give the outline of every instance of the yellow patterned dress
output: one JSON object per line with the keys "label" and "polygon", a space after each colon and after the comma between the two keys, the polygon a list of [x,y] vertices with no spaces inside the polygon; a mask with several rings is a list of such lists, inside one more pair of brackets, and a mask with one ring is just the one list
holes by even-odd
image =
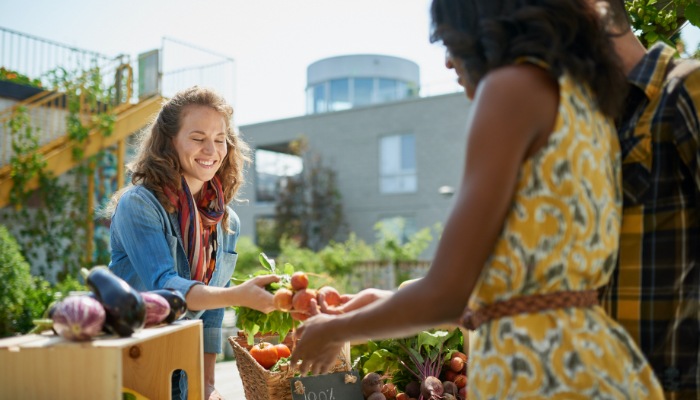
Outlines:
{"label": "yellow patterned dress", "polygon": [[[614,128],[607,118],[595,110],[595,103],[588,90],[565,75],[560,80],[560,103],[555,129],[546,145],[522,164],[513,201],[500,236],[470,299],[469,307],[476,310],[492,303],[526,295],[595,289],[608,283],[616,259],[621,216],[620,165],[619,148]],[[662,391],[646,361],[627,333],[600,308],[601,307],[558,309],[497,319],[481,325],[472,336],[469,376],[469,399],[663,399]]]}

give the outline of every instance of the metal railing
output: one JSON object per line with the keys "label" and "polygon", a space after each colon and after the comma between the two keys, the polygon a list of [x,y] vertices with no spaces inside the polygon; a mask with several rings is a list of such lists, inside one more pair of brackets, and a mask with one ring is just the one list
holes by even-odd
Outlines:
{"label": "metal railing", "polygon": [[[67,119],[71,113],[71,101],[66,93],[65,88],[58,86],[52,90],[44,90],[26,99],[20,101],[0,111],[0,168],[8,164],[15,153],[13,145],[13,136],[9,123],[20,111],[26,113],[28,123],[21,129],[30,129],[37,140],[37,146],[41,147],[66,136],[67,130]],[[79,96],[72,101],[77,101],[77,106],[73,105],[75,113],[83,125],[90,127],[94,115],[111,111],[116,107],[127,103],[132,96],[133,74],[130,65],[118,58],[111,60],[111,64],[82,73],[72,78],[70,84],[76,83],[80,86],[72,88]],[[100,82],[100,87],[88,89],[88,82],[92,74],[96,74]],[[89,98],[85,95],[90,91],[99,92],[97,97]]]}
{"label": "metal railing", "polygon": [[[122,107],[140,100],[134,91],[135,81],[140,68],[132,67],[130,57],[124,54],[113,57],[0,27],[0,67],[17,75],[23,75],[27,80],[40,82],[36,95],[18,101],[0,98],[0,168],[8,164],[13,154],[12,137],[8,124],[18,110],[26,110],[30,127],[38,138],[38,147],[43,146],[65,136],[67,131],[66,119],[70,114],[66,91],[84,93],[88,91],[99,94],[98,104],[81,97],[78,116],[85,126],[97,112],[119,111],[113,107]],[[198,85],[214,88],[232,103],[234,95],[234,62],[232,58],[194,45],[170,38],[164,38],[161,49],[155,51],[160,54],[157,77],[149,76],[141,79],[158,79],[158,94],[168,97],[189,86]],[[72,90],[67,90],[66,85],[73,85]]]}
{"label": "metal railing", "polygon": [[[66,119],[70,113],[70,101],[65,92],[70,91],[80,93],[78,101],[77,114],[81,122],[88,124],[92,115],[110,110],[116,106],[129,102],[133,96],[133,72],[127,55],[112,57],[4,28],[0,28],[0,66],[16,76],[22,75],[34,86],[38,86],[35,95],[17,101],[5,100],[0,101],[0,168],[8,164],[14,152],[12,144],[12,135],[8,124],[20,109],[25,111],[29,125],[22,128],[32,130],[40,147],[66,135]],[[12,90],[10,85],[18,85],[11,80],[3,83]],[[95,97],[91,99],[86,94],[91,91]]]}
{"label": "metal railing", "polygon": [[194,85],[198,85],[215,89],[231,103],[235,103],[235,61],[230,57],[174,38],[164,37],[161,46],[162,89],[161,94],[165,97],[170,97],[178,91]]}
{"label": "metal railing", "polygon": [[8,29],[0,27],[0,65],[7,69],[15,71],[27,76],[40,79],[46,86],[49,82],[44,80],[49,72],[59,67],[69,71],[83,71],[109,63],[114,58],[96,52],[82,49]]}

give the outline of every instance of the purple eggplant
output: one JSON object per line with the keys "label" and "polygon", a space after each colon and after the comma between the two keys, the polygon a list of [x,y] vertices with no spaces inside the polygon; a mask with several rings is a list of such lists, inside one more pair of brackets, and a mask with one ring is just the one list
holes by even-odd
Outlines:
{"label": "purple eggplant", "polygon": [[140,292],[146,304],[146,321],[145,326],[148,327],[160,324],[162,322],[170,315],[170,306],[166,299],[163,296],[156,293],[148,292]]}
{"label": "purple eggplant", "polygon": [[186,301],[184,295],[180,291],[173,289],[159,289],[150,291],[148,292],[158,294],[165,298],[170,306],[170,312],[164,321],[164,322],[169,324],[178,319],[187,312],[187,306]]}
{"label": "purple eggplant", "polygon": [[51,318],[53,321],[53,329],[60,335],[66,339],[80,341],[89,340],[101,333],[106,318],[106,314],[104,309],[100,302],[95,299],[88,296],[81,295],[79,296],[70,296],[55,304]]}
{"label": "purple eggplant", "polygon": [[90,270],[86,279],[87,285],[104,308],[106,312],[105,328],[121,337],[127,337],[144,327],[146,315],[146,306],[141,294],[122,279],[104,267],[95,267]]}

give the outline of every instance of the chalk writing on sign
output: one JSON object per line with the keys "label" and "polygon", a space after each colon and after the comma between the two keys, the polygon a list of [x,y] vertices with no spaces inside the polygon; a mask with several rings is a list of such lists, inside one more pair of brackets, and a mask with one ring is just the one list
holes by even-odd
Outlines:
{"label": "chalk writing on sign", "polygon": [[302,377],[297,377],[290,379],[293,400],[364,400],[361,390],[361,383],[357,371],[348,371],[314,376]]}

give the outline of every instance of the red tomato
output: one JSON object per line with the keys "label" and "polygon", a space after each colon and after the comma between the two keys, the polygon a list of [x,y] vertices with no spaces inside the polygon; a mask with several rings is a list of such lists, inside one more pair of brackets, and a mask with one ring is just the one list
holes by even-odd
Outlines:
{"label": "red tomato", "polygon": [[279,359],[278,353],[276,347],[270,343],[264,342],[255,345],[250,349],[250,353],[253,358],[262,366],[266,369],[270,369]]}
{"label": "red tomato", "polygon": [[276,345],[275,345],[278,355],[279,358],[286,358],[290,356],[291,352],[287,345],[281,343]]}

